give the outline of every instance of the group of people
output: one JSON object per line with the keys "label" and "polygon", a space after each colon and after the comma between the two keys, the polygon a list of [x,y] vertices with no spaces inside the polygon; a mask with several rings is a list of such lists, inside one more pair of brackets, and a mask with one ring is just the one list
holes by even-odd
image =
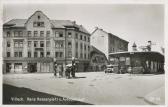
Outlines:
{"label": "group of people", "polygon": [[63,77],[64,74],[63,73],[64,69],[65,71],[65,77],[69,79],[69,78],[73,77],[71,78],[75,78],[75,72],[77,72],[77,66],[75,62],[76,61],[72,61],[72,64],[68,64],[65,66],[65,70],[62,64],[58,65],[55,61],[54,64],[54,76],[57,77],[58,76],[59,77]]}

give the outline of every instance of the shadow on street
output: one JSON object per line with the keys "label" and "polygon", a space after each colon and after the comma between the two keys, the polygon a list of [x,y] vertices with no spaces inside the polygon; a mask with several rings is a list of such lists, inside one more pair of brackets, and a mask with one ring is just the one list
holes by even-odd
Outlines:
{"label": "shadow on street", "polygon": [[[27,104],[32,105],[37,104],[42,105],[40,104],[47,105],[92,105],[87,103],[82,102],[69,99],[64,97],[52,95],[40,92],[35,91],[30,89],[21,87],[21,88],[5,84],[3,84],[3,104]],[[51,101],[52,100],[45,100],[48,99],[55,99]],[[37,99],[41,99],[40,98],[44,100],[39,100]],[[31,102],[30,100],[31,98]]]}

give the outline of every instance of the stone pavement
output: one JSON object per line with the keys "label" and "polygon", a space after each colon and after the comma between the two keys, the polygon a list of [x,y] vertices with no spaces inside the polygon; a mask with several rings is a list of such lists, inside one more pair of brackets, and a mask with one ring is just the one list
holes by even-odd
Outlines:
{"label": "stone pavement", "polygon": [[[109,105],[107,104],[114,105],[148,105],[152,103],[150,103],[144,99],[148,94],[159,88],[164,87],[164,75],[141,75],[119,74],[106,74],[103,72],[90,72],[86,73],[76,73],[77,78],[73,79],[57,78],[54,77],[52,73],[45,73],[39,74],[41,73],[29,74],[7,74],[3,76],[3,83],[13,85],[19,87],[23,87],[32,89],[37,91],[60,96],[92,104],[103,105]],[[158,94],[158,96],[165,97],[164,94]],[[164,101],[160,101],[162,102],[157,104],[164,104]]]}

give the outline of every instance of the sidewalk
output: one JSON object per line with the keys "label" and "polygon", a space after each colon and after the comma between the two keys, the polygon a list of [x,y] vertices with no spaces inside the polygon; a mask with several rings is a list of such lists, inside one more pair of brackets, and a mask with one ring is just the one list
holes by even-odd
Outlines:
{"label": "sidewalk", "polygon": [[165,103],[165,97],[164,99],[165,93],[165,89],[166,88],[162,87],[158,89],[157,89],[145,96],[144,100],[148,102],[149,103],[153,104],[154,105],[164,105]]}

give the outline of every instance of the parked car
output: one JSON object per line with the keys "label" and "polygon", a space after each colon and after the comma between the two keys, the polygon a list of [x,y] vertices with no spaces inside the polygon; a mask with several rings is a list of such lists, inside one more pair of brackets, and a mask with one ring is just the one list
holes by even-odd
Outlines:
{"label": "parked car", "polygon": [[106,73],[113,73],[114,71],[114,66],[112,65],[108,65],[106,66],[107,68],[103,71]]}

